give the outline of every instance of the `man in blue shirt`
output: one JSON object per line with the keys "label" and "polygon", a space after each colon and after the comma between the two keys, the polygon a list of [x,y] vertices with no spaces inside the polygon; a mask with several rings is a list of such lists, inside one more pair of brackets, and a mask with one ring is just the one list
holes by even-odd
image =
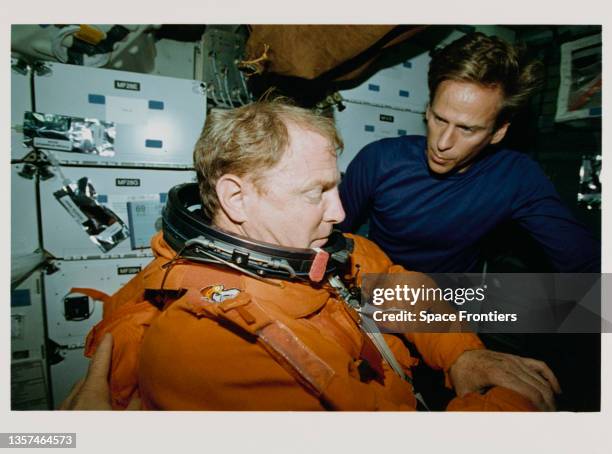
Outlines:
{"label": "man in blue shirt", "polygon": [[340,227],[347,231],[353,231],[369,218],[370,224],[369,236],[397,263],[414,270],[426,272],[462,272],[477,271],[482,239],[497,226],[508,220],[516,221],[541,245],[554,268],[563,272],[597,272],[601,266],[599,244],[562,203],[553,186],[536,163],[524,154],[498,147],[508,129],[512,117],[526,102],[541,83],[540,62],[523,62],[519,50],[497,38],[475,33],[461,38],[439,51],[432,57],[428,77],[430,100],[426,113],[427,137],[409,136],[381,140],[365,146],[349,166],[339,189],[347,217]]}
{"label": "man in blue shirt", "polygon": [[[525,62],[517,49],[497,38],[475,33],[456,40],[432,56],[428,76],[430,99],[426,113],[427,137],[409,136],[380,140],[364,147],[349,166],[340,186],[340,195],[347,216],[340,226],[344,231],[353,231],[369,219],[369,238],[378,244],[394,262],[418,272],[479,272],[482,239],[503,223],[514,220],[541,245],[553,268],[562,272],[600,272],[600,243],[573,217],[540,167],[526,155],[499,146],[507,131],[513,116],[527,101],[541,83],[541,63]],[[491,335],[482,339],[491,347],[545,360],[557,374],[564,389],[564,398],[559,407],[564,410],[597,410],[598,404],[600,335]],[[435,385],[436,378],[420,371],[422,383]],[[440,389],[434,389],[433,396],[440,396]]]}

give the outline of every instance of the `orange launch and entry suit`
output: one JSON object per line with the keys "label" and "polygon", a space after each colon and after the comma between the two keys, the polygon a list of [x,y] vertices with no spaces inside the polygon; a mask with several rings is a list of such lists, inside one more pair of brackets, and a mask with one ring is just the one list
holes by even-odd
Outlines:
{"label": "orange launch and entry suit", "polygon": [[[397,375],[380,356],[365,334],[359,328],[354,315],[327,284],[316,285],[279,280],[276,286],[219,266],[181,260],[170,262],[176,255],[159,233],[151,240],[156,259],[112,297],[97,295],[105,300],[103,320],[93,328],[87,339],[86,355],[91,356],[105,333],[111,331],[114,339],[110,381],[113,409],[125,408],[135,391],[140,393],[143,410],[415,410],[416,402],[412,386]],[[417,348],[428,365],[446,371],[465,350],[484,348],[477,336],[467,333],[438,334],[414,333],[405,335]],[[473,393],[450,402],[448,410],[536,410],[526,398],[505,388],[494,387],[485,394]],[[407,272],[401,267],[393,264],[377,246],[365,238],[351,235],[355,243],[351,267],[352,273],[388,273]],[[404,370],[410,375],[410,367],[417,363],[399,336],[384,334],[387,342]]]}

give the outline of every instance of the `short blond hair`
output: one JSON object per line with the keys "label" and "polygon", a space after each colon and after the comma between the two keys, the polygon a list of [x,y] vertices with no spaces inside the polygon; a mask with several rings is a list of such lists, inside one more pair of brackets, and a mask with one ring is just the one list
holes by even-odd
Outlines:
{"label": "short blond hair", "polygon": [[287,124],[294,124],[302,128],[319,134],[330,142],[332,153],[337,153],[342,149],[343,145],[332,120],[309,110],[292,105],[286,98],[267,101],[258,101],[239,108],[228,110],[214,110],[209,113],[202,132],[195,146],[194,153],[194,165],[197,175],[203,210],[206,216],[213,220],[220,206],[216,190],[217,181],[223,174],[231,174],[241,177],[249,175],[256,186],[263,187],[257,183],[262,173],[278,163],[289,146],[289,137]]}

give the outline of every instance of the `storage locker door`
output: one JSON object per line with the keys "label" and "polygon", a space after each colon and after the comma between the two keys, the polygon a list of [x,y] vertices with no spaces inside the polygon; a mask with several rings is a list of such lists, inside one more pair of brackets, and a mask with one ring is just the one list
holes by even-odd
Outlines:
{"label": "storage locker door", "polygon": [[[82,353],[86,336],[90,329],[102,318],[102,303],[80,294],[70,293],[70,289],[74,287],[94,288],[111,295],[127,282],[150,262],[150,258],[123,259],[88,260],[76,261],[56,261],[59,271],[45,276],[45,301],[47,313],[47,326],[49,338],[59,346],[58,356],[63,360],[51,366],[52,389],[55,407],[63,401],[76,381],[85,375],[89,361]],[[82,320],[67,320],[67,316],[82,315],[83,309],[90,310],[89,318]]]}
{"label": "storage locker door", "polygon": [[151,258],[132,258],[126,259],[85,260],[75,261],[58,261],[54,263],[60,270],[45,276],[45,302],[47,314],[47,328],[49,338],[61,346],[67,348],[76,348],[83,347],[87,333],[102,318],[102,302],[96,301],[82,294],[70,293],[71,288],[76,287],[94,288],[109,294],[113,294],[151,261]]}
{"label": "storage locker door", "polygon": [[40,358],[38,359],[11,361],[11,410],[50,410],[50,405],[49,387],[46,377],[46,368],[44,360]]}
{"label": "storage locker door", "polygon": [[89,212],[101,225],[86,231],[81,224],[85,219],[77,213],[76,218],[71,215],[66,207],[66,196],[61,198],[62,204],[53,194],[62,188],[63,182],[59,172],[55,171],[55,176],[40,183],[43,239],[44,248],[58,259],[74,260],[101,257],[150,256],[149,242],[152,235],[161,228],[161,210],[166,200],[166,195],[170,188],[178,184],[195,181],[195,172],[185,170],[137,169],[114,169],[95,167],[63,167],[61,172],[75,184],[84,177],[95,191],[97,203],[112,210],[130,231],[130,236],[118,242],[112,249],[104,250],[90,239],[90,233],[109,231],[102,226],[105,222],[105,215]]}
{"label": "storage locker door", "polygon": [[17,360],[24,359],[43,358],[42,349],[44,345],[44,327],[40,272],[35,272],[11,292],[11,345],[12,359]]}
{"label": "storage locker door", "polygon": [[343,173],[352,160],[365,145],[380,139],[405,135],[424,135],[426,131],[423,114],[419,114],[391,109],[346,102],[343,112],[334,111],[337,128],[344,142],[344,149],[338,158],[339,168]]}
{"label": "storage locker door", "polygon": [[345,101],[363,103],[382,106],[387,106],[399,109],[407,109],[417,112],[424,112],[428,99],[428,92],[427,75],[430,58],[428,52],[424,52],[393,67],[382,69],[355,88],[339,91]]}
{"label": "storage locker door", "polygon": [[57,150],[57,158],[61,163],[104,165],[116,165],[191,168],[193,149],[204,123],[206,108],[206,98],[200,81],[171,78],[160,76],[52,63],[47,63],[49,71],[35,74],[34,81],[37,111],[46,114],[57,114],[81,118],[91,118],[115,123],[114,157]]}
{"label": "storage locker door", "polygon": [[11,257],[20,257],[32,253],[39,247],[35,181],[34,176],[30,179],[18,174],[24,170],[24,164],[11,164]]}
{"label": "storage locker door", "polygon": [[45,353],[44,349],[45,341],[40,272],[35,272],[27,279],[11,292],[11,409],[16,410],[48,410],[48,381],[46,376]]}

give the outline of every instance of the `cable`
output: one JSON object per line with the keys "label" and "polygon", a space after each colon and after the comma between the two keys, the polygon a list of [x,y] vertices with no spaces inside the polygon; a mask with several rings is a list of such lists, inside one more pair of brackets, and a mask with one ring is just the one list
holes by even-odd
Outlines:
{"label": "cable", "polygon": [[208,55],[211,59],[213,68],[213,72],[218,85],[220,95],[223,99],[223,107],[226,107],[231,108],[232,106],[230,102],[229,104],[225,102],[225,96],[223,96],[223,94],[221,90],[221,84],[222,86],[218,73],[216,63],[216,55],[212,52]]}
{"label": "cable", "polygon": [[[245,103],[242,96],[242,92],[238,87],[237,89],[236,87],[235,92],[238,98],[239,103],[243,106],[249,103],[248,97],[248,93],[247,96],[246,94],[247,100]],[[239,70],[238,72],[240,72]]]}
{"label": "cable", "polygon": [[251,102],[252,100],[251,94],[250,93],[246,84],[246,80],[244,75],[242,71],[238,71],[240,76],[239,78],[243,87],[248,102]]}
{"label": "cable", "polygon": [[228,74],[229,73],[227,66],[222,73],[224,80],[224,87],[229,100],[231,105],[233,106],[233,101],[231,93],[229,89],[228,78],[229,80]]}
{"label": "cable", "polygon": [[215,94],[215,87],[213,84],[209,89],[207,86],[207,92],[211,92],[210,93],[216,106],[218,106],[222,104],[222,103],[219,102]]}

